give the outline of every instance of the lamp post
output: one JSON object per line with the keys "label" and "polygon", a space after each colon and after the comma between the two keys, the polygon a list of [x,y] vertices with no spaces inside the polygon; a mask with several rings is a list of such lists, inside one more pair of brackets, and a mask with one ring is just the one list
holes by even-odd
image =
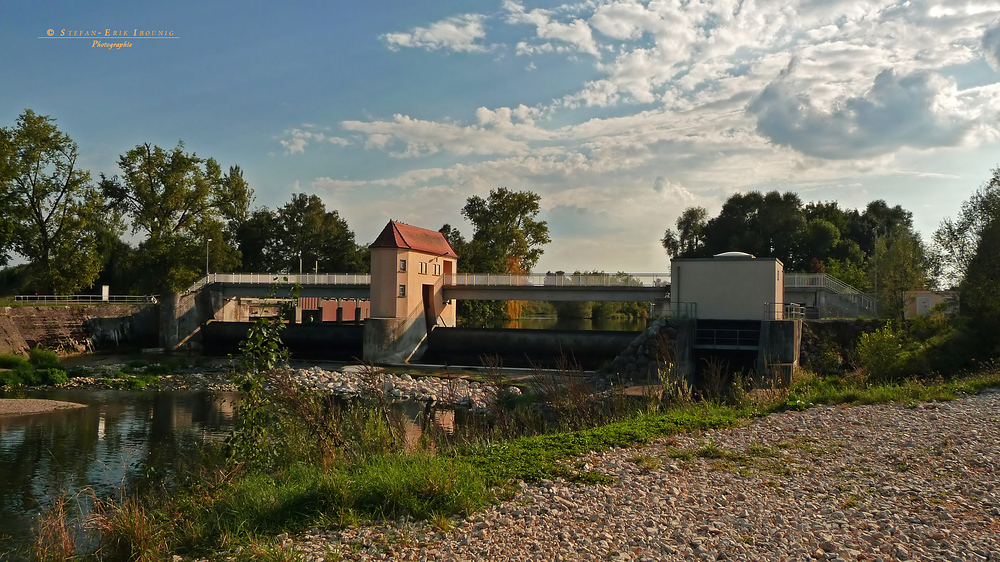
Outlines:
{"label": "lamp post", "polygon": [[209,274],[209,244],[214,239],[208,238],[206,240],[206,280],[206,282]]}

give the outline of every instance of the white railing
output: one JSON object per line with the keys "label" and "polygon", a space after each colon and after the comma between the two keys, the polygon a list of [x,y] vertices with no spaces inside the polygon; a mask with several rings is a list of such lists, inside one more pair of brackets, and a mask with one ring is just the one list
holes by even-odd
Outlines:
{"label": "white railing", "polygon": [[106,303],[129,304],[153,304],[157,303],[156,297],[152,295],[110,295],[106,297],[102,295],[15,295],[14,301],[20,303],[54,303],[77,304]]}
{"label": "white railing", "polygon": [[488,274],[460,273],[445,275],[444,284],[449,285],[476,286],[525,286],[548,287],[662,287],[666,288],[669,284],[670,275],[662,273],[595,274],[591,275],[520,274]]}
{"label": "white railing", "polygon": [[839,294],[857,294],[862,292],[858,289],[836,278],[824,273],[816,274],[794,273],[785,273],[784,287],[822,287]]}
{"label": "white railing", "polygon": [[214,283],[268,285],[371,285],[371,274],[350,274],[346,273],[326,274],[296,274],[274,273],[242,273],[232,274],[214,273],[200,279],[187,289],[188,293],[198,291],[207,284]]}
{"label": "white railing", "polygon": [[806,315],[805,307],[795,303],[765,303],[765,320],[772,320],[804,319]]}

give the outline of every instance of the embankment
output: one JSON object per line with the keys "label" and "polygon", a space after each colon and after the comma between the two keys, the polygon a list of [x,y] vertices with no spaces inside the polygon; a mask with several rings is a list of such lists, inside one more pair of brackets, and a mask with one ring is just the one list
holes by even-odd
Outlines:
{"label": "embankment", "polygon": [[158,312],[156,306],[107,304],[103,305],[77,305],[0,307],[0,353],[24,353],[31,347],[42,347],[62,353],[78,353],[116,347],[154,347],[157,343]]}

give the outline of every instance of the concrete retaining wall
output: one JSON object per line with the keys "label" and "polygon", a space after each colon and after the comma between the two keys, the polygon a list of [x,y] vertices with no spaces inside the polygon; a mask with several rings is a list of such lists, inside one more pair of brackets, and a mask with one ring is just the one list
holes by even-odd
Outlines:
{"label": "concrete retaining wall", "polygon": [[108,304],[104,305],[40,306],[8,307],[0,308],[0,353],[23,353],[32,347],[42,347],[63,353],[75,353],[121,347],[154,347],[157,340],[158,309],[154,306]]}

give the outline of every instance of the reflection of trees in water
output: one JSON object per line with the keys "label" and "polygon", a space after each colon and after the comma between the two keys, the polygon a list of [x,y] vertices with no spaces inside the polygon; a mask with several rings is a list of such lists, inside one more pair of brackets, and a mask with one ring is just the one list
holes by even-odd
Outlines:
{"label": "reflection of trees in water", "polygon": [[[90,407],[31,416],[5,419],[0,422],[0,553],[5,551],[4,542],[29,539],[36,513],[58,496],[73,496],[88,488],[101,497],[132,490],[141,485],[170,483],[177,467],[192,464],[191,457],[203,454],[202,444],[206,437],[221,439],[232,418],[232,405],[209,393],[62,392],[35,396],[90,403]],[[90,503],[83,493],[79,498],[83,512],[89,511]]]}

